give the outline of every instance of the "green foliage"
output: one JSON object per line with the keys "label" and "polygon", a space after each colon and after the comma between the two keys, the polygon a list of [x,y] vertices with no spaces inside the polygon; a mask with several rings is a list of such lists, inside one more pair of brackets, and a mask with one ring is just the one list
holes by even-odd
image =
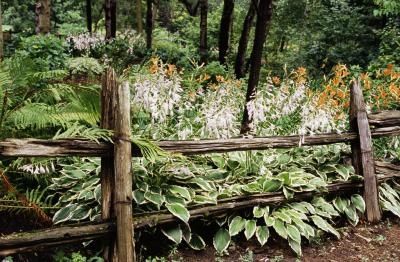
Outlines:
{"label": "green foliage", "polygon": [[71,74],[79,77],[80,76],[88,76],[89,78],[99,76],[101,75],[103,71],[103,67],[96,59],[88,57],[78,57],[74,58],[70,58],[67,63],[68,65],[68,69]]}
{"label": "green foliage", "polygon": [[67,53],[66,46],[65,42],[61,39],[55,36],[50,35],[46,36],[40,36],[33,36],[22,39],[17,53],[21,55],[29,58],[33,60],[36,65],[43,70],[49,70],[60,69],[64,68],[68,56]]}

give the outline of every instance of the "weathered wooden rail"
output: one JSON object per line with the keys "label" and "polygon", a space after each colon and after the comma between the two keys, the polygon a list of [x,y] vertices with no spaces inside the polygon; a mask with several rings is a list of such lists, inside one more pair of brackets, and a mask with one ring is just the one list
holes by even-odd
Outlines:
{"label": "weathered wooden rail", "polygon": [[[0,142],[0,157],[63,157],[72,156],[101,157],[102,211],[102,223],[88,223],[56,227],[44,230],[0,237],[0,257],[21,252],[26,252],[63,244],[102,238],[105,244],[104,257],[106,261],[135,261],[133,230],[139,228],[161,224],[175,222],[177,218],[166,212],[160,212],[132,215],[132,191],[131,157],[141,156],[140,150],[129,142],[130,127],[129,122],[129,91],[126,85],[118,83],[114,71],[108,70],[103,80],[103,86],[101,95],[102,111],[101,127],[114,131],[114,143],[96,142],[80,139],[42,140],[38,139],[7,139]],[[400,167],[386,163],[373,161],[372,138],[395,136],[400,135],[400,111],[388,111],[367,115],[359,82],[355,81],[351,89],[350,131],[341,134],[331,133],[314,135],[237,138],[221,140],[177,141],[158,141],[157,144],[166,151],[188,155],[250,150],[263,150],[273,148],[291,148],[301,146],[310,146],[340,143],[350,143],[352,147],[352,162],[357,174],[364,176],[364,180],[357,182],[341,182],[328,185],[327,192],[308,192],[296,193],[292,201],[310,198],[319,194],[329,194],[334,195],[363,191],[366,204],[366,216],[368,221],[375,222],[380,219],[381,213],[378,202],[378,183],[400,175]],[[221,200],[215,205],[190,206],[190,219],[218,215],[234,210],[244,209],[260,204],[279,204],[287,201],[281,192],[238,196]]]}

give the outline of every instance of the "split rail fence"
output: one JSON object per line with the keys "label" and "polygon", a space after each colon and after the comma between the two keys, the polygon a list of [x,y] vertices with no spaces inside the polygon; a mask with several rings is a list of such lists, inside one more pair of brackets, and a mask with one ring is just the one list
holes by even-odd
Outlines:
{"label": "split rail fence", "polygon": [[[101,127],[114,131],[114,143],[103,142],[99,143],[90,140],[78,139],[45,140],[35,139],[7,139],[0,142],[0,157],[66,157],[70,156],[101,157],[102,219],[100,223],[84,223],[55,227],[43,230],[0,236],[0,257],[23,252],[28,252],[75,242],[81,242],[96,239],[102,239],[105,246],[103,255],[106,261],[135,261],[134,230],[149,226],[174,222],[178,219],[166,211],[133,215],[132,210],[132,187],[131,158],[141,156],[140,151],[130,140],[130,107],[129,86],[118,83],[115,73],[110,68],[105,74],[102,81],[101,102],[102,106]],[[382,218],[378,198],[378,184],[395,176],[400,176],[400,167],[387,163],[374,161],[373,156],[372,138],[395,136],[400,135],[400,111],[388,111],[367,115],[364,100],[359,82],[355,81],[350,90],[350,131],[341,134],[333,133],[300,136],[286,136],[243,138],[236,138],[221,140],[177,141],[158,141],[158,146],[167,151],[186,155],[249,150],[264,150],[272,148],[289,148],[298,147],[301,140],[301,146],[309,146],[339,143],[351,143],[352,163],[357,174],[364,176],[363,182],[350,181],[330,184],[324,194],[332,195],[362,191],[366,205],[366,219],[370,222],[377,222]],[[240,196],[219,200],[217,205],[196,206],[189,208],[190,219],[217,215],[262,204],[277,204],[287,201],[282,193],[274,192]],[[294,195],[294,200],[308,199],[322,192],[301,192]]]}

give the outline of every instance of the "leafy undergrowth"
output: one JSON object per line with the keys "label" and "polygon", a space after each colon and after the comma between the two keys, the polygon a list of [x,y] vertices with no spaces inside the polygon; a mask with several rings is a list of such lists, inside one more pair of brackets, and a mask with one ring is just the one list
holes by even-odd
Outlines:
{"label": "leafy undergrowth", "polygon": [[[324,236],[315,239],[315,241],[308,244],[303,244],[303,254],[301,261],[384,261],[398,261],[400,258],[400,252],[398,245],[400,238],[400,222],[398,218],[392,217],[384,218],[379,224],[371,225],[362,223],[355,227],[340,227],[339,230],[342,236],[340,240]],[[275,262],[288,261],[298,261],[296,254],[290,250],[288,244],[276,236],[272,236],[267,246],[260,247],[257,241],[245,241],[245,239],[239,239],[229,247],[227,254],[223,256],[216,254],[211,246],[202,251],[194,251],[186,247],[182,247],[174,250],[167,254],[161,254],[149,256],[143,260],[151,262],[162,261],[190,261],[194,262],[201,261],[226,261],[252,262],[258,261],[262,262],[271,261]]]}

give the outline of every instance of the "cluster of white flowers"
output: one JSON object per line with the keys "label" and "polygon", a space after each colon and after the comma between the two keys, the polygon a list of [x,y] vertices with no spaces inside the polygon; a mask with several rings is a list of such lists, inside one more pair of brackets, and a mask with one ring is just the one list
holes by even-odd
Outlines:
{"label": "cluster of white flowers", "polygon": [[49,174],[53,172],[55,172],[55,167],[53,162],[52,161],[50,166],[46,165],[38,164],[26,164],[18,168],[18,169],[23,171],[34,175],[45,174]]}
{"label": "cluster of white flowers", "polygon": [[345,130],[346,126],[344,119],[341,121],[334,118],[337,113],[337,109],[329,107],[318,107],[315,99],[310,101],[309,101],[302,106],[301,115],[302,120],[301,125],[298,131],[300,135],[311,134],[326,132],[335,132],[340,133]]}
{"label": "cluster of white flowers", "polygon": [[243,107],[238,102],[244,98],[240,95],[232,92],[226,83],[222,83],[216,91],[210,91],[205,94],[204,102],[201,106],[201,115],[204,120],[204,124],[201,130],[201,137],[224,138],[229,138],[239,134],[240,126],[239,117]]}
{"label": "cluster of white flowers", "polygon": [[166,121],[168,117],[174,115],[174,107],[181,101],[181,95],[183,91],[181,87],[181,79],[177,73],[167,78],[164,72],[160,71],[155,74],[141,75],[138,77],[133,85],[133,92],[134,96],[132,101],[135,106],[139,105],[140,107],[151,115],[152,123],[162,123]]}
{"label": "cluster of white flowers", "polygon": [[68,36],[66,40],[72,44],[74,49],[81,51],[84,51],[89,50],[99,44],[102,44],[104,41],[104,39],[98,35],[86,33],[81,33],[83,34]]}

